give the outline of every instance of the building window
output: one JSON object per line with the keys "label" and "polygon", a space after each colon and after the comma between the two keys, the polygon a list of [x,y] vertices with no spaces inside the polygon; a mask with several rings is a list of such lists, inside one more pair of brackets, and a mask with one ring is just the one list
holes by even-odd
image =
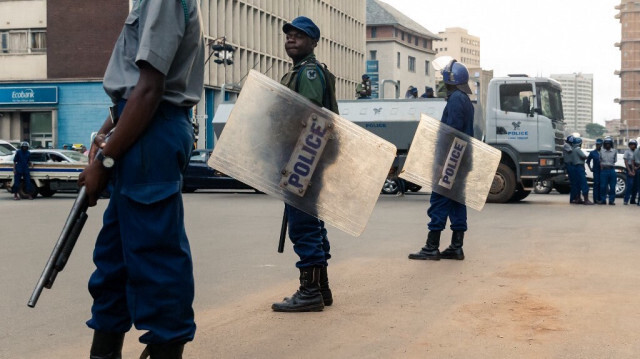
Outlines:
{"label": "building window", "polygon": [[401,40],[404,41],[405,39],[405,34],[402,30],[400,33],[401,33]]}
{"label": "building window", "polygon": [[371,50],[369,53],[370,60],[377,60],[377,51],[375,50]]}
{"label": "building window", "polygon": [[46,52],[46,30],[26,29],[23,30],[18,30],[0,31],[0,53],[7,54],[34,53]]}
{"label": "building window", "polygon": [[419,38],[417,37],[415,37],[415,43],[414,41],[415,46],[418,46],[419,40]]}
{"label": "building window", "polygon": [[429,76],[429,71],[430,63],[427,59],[425,62],[425,75]]}
{"label": "building window", "polygon": [[371,27],[371,38],[376,38],[377,36],[377,28],[375,27]]}
{"label": "building window", "polygon": [[427,40],[425,39],[423,39],[423,48],[427,48]]}
{"label": "building window", "polygon": [[408,70],[411,72],[415,72],[415,57],[409,56],[408,59]]}
{"label": "building window", "polygon": [[401,66],[401,56],[400,52],[397,52],[397,68],[399,69]]}
{"label": "building window", "polygon": [[410,44],[412,41],[412,35],[410,34],[408,34],[407,40]]}

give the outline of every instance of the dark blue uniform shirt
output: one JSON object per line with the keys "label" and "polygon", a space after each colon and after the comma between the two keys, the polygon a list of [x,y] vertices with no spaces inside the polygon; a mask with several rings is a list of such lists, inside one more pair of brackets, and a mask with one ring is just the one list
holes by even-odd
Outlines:
{"label": "dark blue uniform shirt", "polygon": [[473,136],[473,129],[474,109],[468,95],[457,89],[450,93],[442,117],[441,122],[446,124],[471,136]]}
{"label": "dark blue uniform shirt", "polygon": [[[588,166],[593,169],[592,171],[596,172],[596,171],[600,172],[600,154],[598,150],[591,150],[589,154],[586,161]],[[593,165],[592,166],[591,161],[593,161]]]}
{"label": "dark blue uniform shirt", "polygon": [[22,173],[22,172],[26,172],[28,171],[30,156],[30,151],[21,149],[16,151],[13,162],[14,162],[16,171]]}

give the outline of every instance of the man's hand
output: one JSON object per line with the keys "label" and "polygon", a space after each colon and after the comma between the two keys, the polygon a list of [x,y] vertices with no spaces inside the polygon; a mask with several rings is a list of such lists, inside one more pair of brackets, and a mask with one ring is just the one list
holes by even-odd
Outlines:
{"label": "man's hand", "polygon": [[87,166],[80,175],[78,181],[79,186],[85,186],[86,193],[88,198],[90,207],[95,206],[100,195],[105,189],[109,180],[109,171],[98,161],[92,161],[92,163]]}
{"label": "man's hand", "polygon": [[90,165],[92,164],[97,154],[98,150],[103,148],[106,144],[106,135],[102,134],[98,134],[94,139],[94,141],[92,142],[88,156],[89,164]]}

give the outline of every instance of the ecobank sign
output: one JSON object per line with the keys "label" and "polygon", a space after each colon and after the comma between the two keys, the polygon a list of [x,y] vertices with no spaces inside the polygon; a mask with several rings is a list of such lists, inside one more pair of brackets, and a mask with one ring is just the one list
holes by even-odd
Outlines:
{"label": "ecobank sign", "polygon": [[12,105],[35,104],[58,104],[58,88],[52,86],[50,87],[8,87],[0,88],[0,105]]}

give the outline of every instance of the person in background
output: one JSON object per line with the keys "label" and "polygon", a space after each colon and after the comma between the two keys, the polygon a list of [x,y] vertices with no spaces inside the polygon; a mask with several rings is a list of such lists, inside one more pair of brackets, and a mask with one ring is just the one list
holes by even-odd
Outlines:
{"label": "person in background", "polygon": [[30,159],[29,142],[23,141],[19,149],[14,153],[13,166],[14,179],[12,191],[15,200],[20,200],[19,192],[21,181],[24,180],[26,193],[28,193],[27,198],[33,201],[33,196],[31,195],[32,187],[29,168],[31,165]]}
{"label": "person in background", "polygon": [[615,205],[615,190],[617,178],[615,170],[615,164],[617,156],[617,152],[613,147],[613,141],[609,136],[603,140],[603,148],[600,152],[600,165],[601,169],[600,184],[600,200],[602,205],[606,204],[607,193],[609,200],[609,205]]}
{"label": "person in background", "polygon": [[598,138],[595,143],[595,149],[589,152],[586,162],[593,174],[593,201],[599,204],[600,202],[600,153],[602,146],[602,139]]}
{"label": "person in background", "polygon": [[570,185],[570,203],[576,203],[576,197],[579,197],[579,193],[578,186],[575,182],[576,181],[576,177],[574,173],[573,154],[572,156],[574,137],[571,135],[567,137],[563,146],[563,159],[567,173]]}
{"label": "person in background", "polygon": [[640,148],[636,147],[636,149],[634,152],[634,159],[635,173],[636,175],[634,180],[634,184],[635,190],[634,192],[637,196],[638,197],[636,202],[637,206],[640,206]]}
{"label": "person in background", "polygon": [[356,93],[357,99],[371,99],[371,82],[369,77],[367,74],[363,74],[362,77],[362,81],[357,85],[356,89]]}
{"label": "person in background", "polygon": [[405,95],[405,99],[414,99],[418,97],[418,89],[413,86],[409,86],[409,87]]}
{"label": "person in background", "polygon": [[433,88],[427,86],[424,93],[419,97],[424,98],[435,98]]}
{"label": "person in background", "polygon": [[[577,199],[581,201],[575,203],[582,203],[586,205],[594,205],[588,198],[588,193],[589,189],[588,184],[586,178],[585,166],[584,166],[587,155],[582,151],[581,147],[582,143],[582,139],[578,137],[574,139],[574,144],[573,148],[572,153],[574,168],[574,172],[575,180],[577,188]],[[580,199],[580,192],[582,192],[583,199]]]}
{"label": "person in background", "polygon": [[636,176],[636,172],[634,156],[637,149],[637,142],[634,138],[628,141],[628,148],[625,152],[623,156],[624,161],[625,165],[626,175],[626,182],[624,200],[623,204],[628,205],[630,199],[632,200],[632,204],[635,204],[635,200],[636,194],[633,190],[634,184],[634,180]]}

